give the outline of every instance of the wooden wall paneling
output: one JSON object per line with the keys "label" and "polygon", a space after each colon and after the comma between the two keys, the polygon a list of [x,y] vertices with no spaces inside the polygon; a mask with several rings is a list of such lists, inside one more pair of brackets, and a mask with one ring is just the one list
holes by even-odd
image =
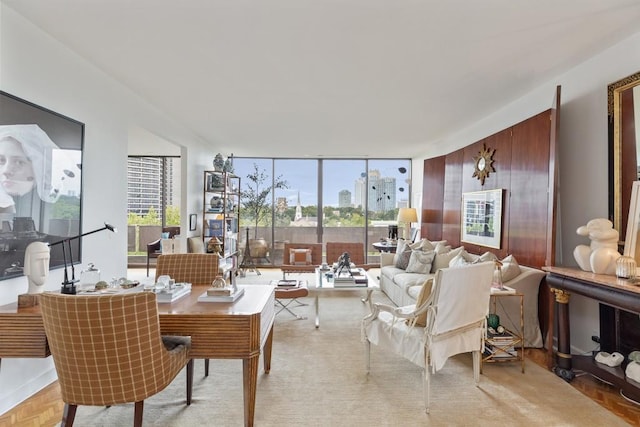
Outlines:
{"label": "wooden wall paneling", "polygon": [[463,175],[463,166],[464,154],[462,149],[446,155],[445,166],[444,191],[443,209],[442,238],[454,247],[460,246],[460,237],[461,231],[460,227],[461,213],[461,199]]}
{"label": "wooden wall paneling", "polygon": [[548,231],[547,227],[548,211],[549,168],[550,148],[549,139],[551,128],[550,109],[518,124],[513,127],[510,196],[510,210],[509,223],[504,225],[509,228],[509,238],[508,249],[520,263],[531,266],[540,267],[545,265],[545,257],[547,246]]}
{"label": "wooden wall paneling", "polygon": [[421,237],[430,239],[434,241],[442,239],[443,210],[444,190],[445,164],[445,155],[424,160],[424,172],[422,202],[421,221]]}

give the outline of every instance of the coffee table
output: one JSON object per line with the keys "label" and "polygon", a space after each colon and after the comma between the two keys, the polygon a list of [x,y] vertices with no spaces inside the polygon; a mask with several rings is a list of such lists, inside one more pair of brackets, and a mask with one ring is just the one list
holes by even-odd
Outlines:
{"label": "coffee table", "polygon": [[336,284],[333,276],[329,277],[327,273],[333,273],[333,270],[329,269],[323,269],[320,267],[315,268],[316,279],[314,291],[315,291],[315,309],[316,313],[315,323],[315,327],[319,329],[319,294],[323,291],[331,290],[338,291],[352,291],[361,289],[366,290],[366,296],[360,300],[364,303],[368,303],[370,308],[372,308],[371,294],[376,290],[380,289],[378,282],[369,272],[362,269],[353,269],[363,272],[367,279],[367,283],[363,284],[357,284],[353,282],[349,283]]}

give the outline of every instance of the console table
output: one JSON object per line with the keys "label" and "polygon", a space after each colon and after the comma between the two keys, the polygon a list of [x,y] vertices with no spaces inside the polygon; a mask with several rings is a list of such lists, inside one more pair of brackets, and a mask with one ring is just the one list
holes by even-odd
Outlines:
{"label": "console table", "polygon": [[[570,348],[570,328],[569,309],[570,295],[576,294],[585,296],[601,303],[601,341],[602,349],[608,351],[619,351],[620,344],[619,339],[620,334],[619,323],[604,313],[617,309],[640,314],[640,286],[632,284],[627,280],[608,275],[595,274],[571,268],[555,267],[542,267],[547,273],[546,281],[555,297],[555,302],[557,310],[557,329],[558,337],[556,363],[553,369],[556,374],[570,382],[574,377],[574,368],[588,372],[618,387],[624,395],[633,400],[640,401],[640,383],[625,379],[624,369],[626,362],[617,367],[610,367],[597,363],[592,356],[572,355]],[[553,322],[549,326],[553,330]],[[553,349],[548,347],[550,354]],[[553,340],[548,340],[548,344]]]}

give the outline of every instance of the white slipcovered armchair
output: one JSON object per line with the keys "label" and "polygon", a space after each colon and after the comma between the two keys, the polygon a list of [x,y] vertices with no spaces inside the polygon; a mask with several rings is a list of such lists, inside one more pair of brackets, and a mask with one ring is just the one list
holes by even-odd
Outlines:
{"label": "white slipcovered armchair", "polygon": [[[493,261],[459,267],[439,269],[435,275],[430,295],[420,304],[401,307],[394,307],[378,303],[374,304],[373,312],[363,319],[362,329],[366,350],[366,369],[369,374],[371,358],[370,353],[371,343],[388,348],[397,354],[424,368],[424,395],[426,411],[429,412],[430,396],[430,374],[436,372],[442,368],[448,358],[457,354],[469,352],[473,353],[474,378],[477,386],[479,381],[481,354],[484,349],[484,339],[494,267]],[[416,325],[417,319],[426,312],[426,327]]]}

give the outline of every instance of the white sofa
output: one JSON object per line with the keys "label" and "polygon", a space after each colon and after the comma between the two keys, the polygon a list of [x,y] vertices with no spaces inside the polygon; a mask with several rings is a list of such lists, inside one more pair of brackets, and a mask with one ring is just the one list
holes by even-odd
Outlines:
{"label": "white sofa", "polygon": [[[504,285],[513,288],[519,293],[524,295],[524,325],[525,347],[541,348],[543,344],[538,315],[538,298],[539,286],[545,275],[545,271],[525,266],[518,266],[521,272],[514,278],[503,283]],[[394,253],[381,253],[381,263],[380,286],[382,291],[398,306],[414,305],[422,284],[428,279],[434,276],[433,272],[428,274],[410,273],[394,266]],[[519,298],[511,297],[497,297],[496,312],[499,316],[502,325],[510,330],[518,331],[520,323],[520,303]]]}

